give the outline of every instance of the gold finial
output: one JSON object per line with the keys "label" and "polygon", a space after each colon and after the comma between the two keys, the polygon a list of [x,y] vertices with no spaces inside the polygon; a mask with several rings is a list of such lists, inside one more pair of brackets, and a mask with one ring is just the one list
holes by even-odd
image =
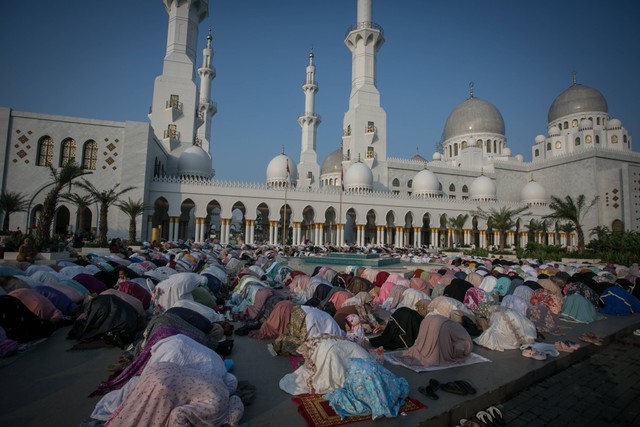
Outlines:
{"label": "gold finial", "polygon": [[208,31],[207,40],[210,41],[212,40],[211,30],[211,26],[209,26]]}
{"label": "gold finial", "polygon": [[358,153],[358,162],[361,162],[361,155],[362,154]]}
{"label": "gold finial", "polygon": [[284,155],[285,154],[284,145],[283,143],[282,145],[282,149],[281,154]]}
{"label": "gold finial", "polygon": [[309,58],[312,59],[314,58],[313,49],[313,44],[310,49]]}
{"label": "gold finial", "polygon": [[474,98],[474,83],[472,80],[469,84],[470,96],[470,98]]}
{"label": "gold finial", "polygon": [[424,165],[423,169],[426,170],[428,169],[428,162],[426,161],[422,164]]}
{"label": "gold finial", "polygon": [[577,74],[575,70],[572,73],[572,84],[575,85],[577,84]]}
{"label": "gold finial", "polygon": [[534,176],[532,172],[530,175],[530,181],[534,181]]}

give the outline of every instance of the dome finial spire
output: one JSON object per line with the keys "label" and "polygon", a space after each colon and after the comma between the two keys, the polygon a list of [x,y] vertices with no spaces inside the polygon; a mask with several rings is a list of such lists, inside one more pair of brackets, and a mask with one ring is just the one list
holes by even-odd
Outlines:
{"label": "dome finial spire", "polygon": [[470,98],[474,98],[474,82],[472,81],[470,81],[469,86]]}
{"label": "dome finial spire", "polygon": [[283,156],[285,153],[284,144],[282,144],[282,148],[281,153]]}
{"label": "dome finial spire", "polygon": [[577,84],[577,73],[574,69],[572,72],[572,84],[575,85]]}
{"label": "dome finial spire", "polygon": [[530,175],[530,181],[534,181],[534,176],[532,172]]}

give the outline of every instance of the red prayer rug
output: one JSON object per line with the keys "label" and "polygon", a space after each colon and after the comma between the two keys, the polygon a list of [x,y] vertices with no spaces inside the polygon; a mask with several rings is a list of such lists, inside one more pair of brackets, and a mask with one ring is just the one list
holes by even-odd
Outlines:
{"label": "red prayer rug", "polygon": [[[303,394],[291,399],[298,407],[298,411],[303,417],[309,427],[325,427],[340,426],[352,423],[371,420],[371,415],[361,416],[351,416],[341,420],[334,410],[330,405],[328,400],[323,399],[322,395],[318,394]],[[400,412],[409,412],[428,407],[415,399],[407,397],[405,404],[401,407]]]}
{"label": "red prayer rug", "polygon": [[300,366],[304,365],[304,357],[300,356],[290,356],[290,362],[294,370],[298,369]]}

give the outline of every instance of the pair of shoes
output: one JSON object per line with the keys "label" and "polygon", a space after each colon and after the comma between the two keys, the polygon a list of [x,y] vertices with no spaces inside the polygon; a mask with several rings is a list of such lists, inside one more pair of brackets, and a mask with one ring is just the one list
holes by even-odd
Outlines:
{"label": "pair of shoes", "polygon": [[561,352],[573,352],[579,349],[580,345],[572,341],[557,341],[554,345],[557,350]]}
{"label": "pair of shoes", "polygon": [[528,348],[522,351],[522,355],[526,357],[541,361],[543,361],[547,359],[547,355],[536,350],[532,348]]}
{"label": "pair of shoes", "polygon": [[464,418],[459,421],[459,425],[463,427],[481,427],[481,425],[477,422],[473,420],[464,419]]}
{"label": "pair of shoes", "polygon": [[599,337],[592,333],[583,333],[579,338],[580,340],[599,346],[603,346],[604,342],[603,338]]}
{"label": "pair of shoes", "polygon": [[494,425],[506,425],[506,423],[502,414],[502,413],[498,408],[494,406],[490,406],[486,411],[485,413],[491,417]]}
{"label": "pair of shoes", "polygon": [[638,336],[640,336],[640,329],[636,329],[635,331],[634,329],[633,335]]}
{"label": "pair of shoes", "polygon": [[456,380],[458,381],[449,382],[441,385],[440,388],[444,391],[455,394],[462,395],[476,394],[476,390],[469,382],[462,380]]}
{"label": "pair of shoes", "polygon": [[440,382],[435,379],[430,379],[429,381],[429,385],[425,387],[418,387],[418,391],[422,394],[428,398],[432,400],[438,400],[439,396],[435,393],[440,387]]}

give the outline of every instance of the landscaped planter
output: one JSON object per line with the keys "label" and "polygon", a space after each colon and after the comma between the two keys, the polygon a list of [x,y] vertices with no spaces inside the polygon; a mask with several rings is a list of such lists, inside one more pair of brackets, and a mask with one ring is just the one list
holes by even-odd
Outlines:
{"label": "landscaped planter", "polygon": [[[64,251],[62,252],[38,252],[35,257],[35,261],[39,261],[43,260],[48,261],[55,261],[67,259],[71,258],[69,252]],[[4,252],[4,260],[11,260],[15,261],[19,253],[20,252]]]}
{"label": "landscaped planter", "polygon": [[582,263],[597,264],[601,262],[601,259],[595,259],[575,258],[563,258],[560,260],[564,263]]}

